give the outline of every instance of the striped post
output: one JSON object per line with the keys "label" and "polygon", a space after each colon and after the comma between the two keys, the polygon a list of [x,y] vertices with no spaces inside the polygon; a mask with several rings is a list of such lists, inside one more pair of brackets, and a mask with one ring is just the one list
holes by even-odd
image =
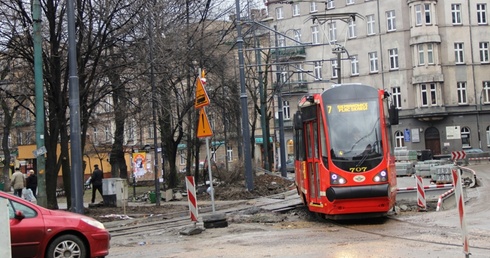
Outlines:
{"label": "striped post", "polygon": [[463,251],[465,255],[465,257],[469,257],[470,253],[469,252],[469,243],[467,231],[466,226],[464,207],[464,198],[462,190],[462,186],[460,174],[460,170],[458,169],[453,169],[452,172],[453,181],[455,186],[455,195],[457,206],[459,213],[460,224],[462,232],[463,242]]}
{"label": "striped post", "polygon": [[417,175],[416,177],[417,193],[417,204],[419,208],[419,211],[426,211],[426,203],[425,192],[423,184],[423,179],[422,177]]}
{"label": "striped post", "polygon": [[193,176],[186,176],[186,183],[188,199],[188,203],[190,212],[190,215],[191,221],[197,222],[198,215],[197,202],[197,201],[194,178]]}

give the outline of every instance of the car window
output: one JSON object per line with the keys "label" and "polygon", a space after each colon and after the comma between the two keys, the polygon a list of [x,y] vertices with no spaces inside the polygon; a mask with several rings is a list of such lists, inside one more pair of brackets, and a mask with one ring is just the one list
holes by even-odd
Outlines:
{"label": "car window", "polygon": [[9,219],[13,218],[14,216],[14,211],[11,204],[9,199],[2,197],[0,197],[0,199],[6,199],[9,205],[6,206],[8,206],[9,214]]}
{"label": "car window", "polygon": [[[37,212],[34,210],[25,205],[22,204],[14,201],[11,201],[12,208],[13,208],[13,212],[15,213],[15,211],[22,211],[26,219],[27,218],[32,218],[37,216]],[[10,214],[10,210],[11,208],[9,208],[9,212]],[[12,217],[10,218],[13,218],[13,214]]]}

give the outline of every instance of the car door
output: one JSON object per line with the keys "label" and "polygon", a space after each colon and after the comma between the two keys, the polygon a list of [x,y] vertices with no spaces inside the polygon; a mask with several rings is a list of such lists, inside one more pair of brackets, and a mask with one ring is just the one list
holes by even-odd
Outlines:
{"label": "car door", "polygon": [[[44,221],[42,215],[35,207],[29,207],[29,206],[11,199],[9,207],[10,229],[12,253],[12,257],[37,257],[41,253],[44,236],[45,238]],[[15,218],[15,211],[20,211],[26,216],[22,219]]]}

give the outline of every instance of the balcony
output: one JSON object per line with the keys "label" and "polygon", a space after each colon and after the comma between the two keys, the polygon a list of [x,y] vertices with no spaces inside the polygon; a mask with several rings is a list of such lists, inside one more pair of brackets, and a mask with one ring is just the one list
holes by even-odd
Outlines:
{"label": "balcony", "polygon": [[[280,61],[281,60],[302,59],[306,59],[306,51],[304,46],[287,46],[283,47],[280,47],[278,51]],[[276,49],[272,49],[271,52],[272,57],[274,58],[276,53]]]}

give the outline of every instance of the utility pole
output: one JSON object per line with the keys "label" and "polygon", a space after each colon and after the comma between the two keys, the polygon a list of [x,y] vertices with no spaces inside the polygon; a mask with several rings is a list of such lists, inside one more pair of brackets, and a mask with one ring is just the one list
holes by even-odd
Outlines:
{"label": "utility pole", "polygon": [[[36,130],[36,143],[37,151],[44,147],[45,149],[44,128],[45,124],[44,107],[43,83],[42,54],[41,19],[41,13],[40,0],[34,0],[32,9],[33,27],[34,73],[35,84]],[[38,181],[38,187],[37,204],[43,207],[47,207],[47,201],[45,177],[45,153],[40,153],[36,155],[36,166]]]}
{"label": "utility pole", "polygon": [[245,170],[246,186],[248,191],[252,191],[254,189],[253,174],[251,160],[249,123],[248,112],[248,107],[247,94],[245,84],[244,55],[243,57],[243,39],[241,30],[240,7],[240,0],[235,0],[236,10],[236,18],[237,40],[238,54],[239,64],[240,86],[241,91],[240,94],[242,117],[242,130],[245,165]]}
{"label": "utility pole", "polygon": [[280,85],[281,77],[280,69],[279,64],[279,49],[278,40],[277,25],[274,25],[275,37],[275,41],[276,49],[275,47],[276,54],[275,52],[276,64],[276,88],[278,104],[278,111],[279,127],[280,161],[281,167],[280,169],[282,177],[287,177],[286,162],[285,152],[286,148],[285,144],[284,133],[283,109],[282,96],[282,85]]}
{"label": "utility pole", "polygon": [[76,42],[75,38],[76,34],[75,25],[74,4],[74,0],[68,0],[67,5],[68,42],[69,80],[69,96],[70,118],[70,133],[71,155],[71,197],[72,211],[76,213],[83,214],[84,212],[83,199],[83,182],[82,178],[83,174],[82,167],[81,139],[80,120],[80,108],[79,85],[79,80],[77,68]]}

